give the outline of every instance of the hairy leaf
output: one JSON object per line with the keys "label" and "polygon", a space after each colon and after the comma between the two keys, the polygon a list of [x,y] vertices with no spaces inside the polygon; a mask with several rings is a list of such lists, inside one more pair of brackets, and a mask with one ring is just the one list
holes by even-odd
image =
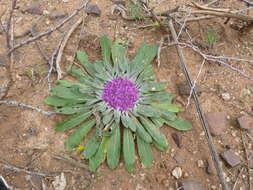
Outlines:
{"label": "hairy leaf", "polygon": [[85,146],[85,149],[83,153],[83,156],[87,159],[91,158],[97,151],[101,142],[101,138],[100,138],[95,135],[94,135],[90,137]]}
{"label": "hairy leaf", "polygon": [[183,110],[184,109],[180,106],[175,104],[169,104],[165,102],[166,103],[156,103],[150,104],[154,107],[158,107],[157,108],[165,110],[171,112],[178,112]]}
{"label": "hairy leaf", "polygon": [[115,130],[114,128],[113,133],[110,139],[108,148],[107,159],[108,166],[112,169],[116,168],[118,166],[120,155],[121,142],[120,141],[120,126],[116,124],[113,125],[116,125]]}
{"label": "hairy leaf", "polygon": [[136,131],[137,133],[145,142],[150,143],[152,142],[152,138],[149,134],[144,128],[140,122],[134,117],[131,117],[132,121],[135,123],[136,127]]}
{"label": "hairy leaf", "polygon": [[135,148],[133,136],[131,130],[127,128],[124,128],[123,141],[123,151],[125,166],[128,172],[133,172],[135,164]]}
{"label": "hairy leaf", "polygon": [[71,149],[77,146],[81,141],[87,134],[95,124],[96,122],[96,120],[94,119],[87,121],[84,123],[71,134],[65,144],[65,146],[67,149]]}
{"label": "hairy leaf", "polygon": [[142,115],[149,117],[160,117],[161,115],[161,114],[160,110],[155,108],[151,106],[145,105],[139,105],[137,109],[137,112]]}
{"label": "hairy leaf", "polygon": [[166,124],[178,130],[185,131],[192,129],[192,124],[188,121],[180,117],[177,117],[177,119],[173,121],[166,120]]}
{"label": "hairy leaf", "polygon": [[108,137],[104,137],[103,136],[102,141],[99,146],[98,150],[95,154],[94,156],[89,159],[89,168],[91,171],[95,171],[101,163],[105,160],[108,146],[108,142],[109,138]]}
{"label": "hairy leaf", "polygon": [[112,44],[110,40],[110,39],[105,36],[102,36],[100,39],[100,44],[103,58],[104,62],[105,65],[108,70],[111,70],[112,68],[111,64],[110,66],[111,58],[111,48]]}
{"label": "hairy leaf", "polygon": [[141,163],[145,166],[143,167],[150,168],[152,166],[153,156],[151,147],[149,143],[147,143],[141,138],[137,135],[137,141],[138,151],[141,161]]}
{"label": "hairy leaf", "polygon": [[47,98],[44,100],[46,104],[53,106],[62,106],[73,105],[78,103],[82,103],[86,101],[85,100],[81,100],[69,99],[65,99],[54,95],[52,96],[45,97]]}
{"label": "hairy leaf", "polygon": [[68,117],[68,119],[67,119],[62,122],[55,125],[54,128],[57,131],[64,131],[72,128],[78,125],[88,118],[89,117],[91,116],[91,111],[84,111],[82,112],[81,112],[72,116]]}
{"label": "hairy leaf", "polygon": [[141,121],[144,126],[149,133],[155,141],[157,144],[166,149],[168,146],[167,140],[165,136],[160,132],[158,128],[154,126],[154,124],[152,122],[145,118],[141,117]]}

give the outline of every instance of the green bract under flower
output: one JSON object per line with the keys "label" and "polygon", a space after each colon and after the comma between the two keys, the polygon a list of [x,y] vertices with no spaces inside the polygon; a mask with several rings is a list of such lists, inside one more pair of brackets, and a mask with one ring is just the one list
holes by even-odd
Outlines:
{"label": "green bract under flower", "polygon": [[[78,79],[78,82],[72,82],[64,80],[58,81],[58,85],[53,87],[51,91],[52,95],[45,99],[46,103],[55,107],[55,111],[61,114],[70,115],[67,119],[55,126],[55,131],[66,131],[72,129],[70,135],[65,143],[67,149],[72,149],[77,147],[84,142],[85,148],[82,155],[89,160],[89,166],[91,170],[96,170],[98,166],[106,160],[109,167],[113,169],[117,167],[119,163],[121,152],[123,152],[123,157],[126,169],[130,172],[134,170],[136,153],[135,148],[137,148],[141,163],[146,167],[151,167],[153,159],[151,146],[152,144],[161,150],[166,150],[168,147],[166,136],[158,129],[163,126],[170,126],[179,130],[189,130],[193,126],[188,122],[175,114],[181,110],[181,107],[171,103],[174,96],[165,92],[166,87],[166,83],[162,82],[157,82],[153,74],[153,69],[151,63],[157,53],[157,46],[150,46],[146,43],[143,43],[133,60],[129,60],[125,55],[127,50],[118,39],[113,45],[108,38],[104,36],[100,38],[100,43],[103,57],[103,61],[98,61],[93,63],[89,63],[86,53],[78,51],[77,57],[84,69],[71,69],[70,74]],[[137,147],[134,146],[136,141]]]}

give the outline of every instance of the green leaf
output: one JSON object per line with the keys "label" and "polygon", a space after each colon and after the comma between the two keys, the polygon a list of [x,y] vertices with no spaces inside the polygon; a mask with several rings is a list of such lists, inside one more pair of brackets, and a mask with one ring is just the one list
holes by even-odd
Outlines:
{"label": "green leaf", "polygon": [[134,117],[131,117],[132,121],[135,123],[136,127],[136,131],[137,133],[145,142],[150,143],[152,142],[152,138],[149,134],[144,128],[140,122]]}
{"label": "green leaf", "polygon": [[183,108],[180,106],[175,104],[161,103],[152,103],[151,105],[160,109],[161,109],[171,112],[176,112],[183,111]]}
{"label": "green leaf", "polygon": [[88,63],[88,56],[85,52],[79,51],[77,51],[76,54],[77,58],[80,62],[81,64],[86,63]]}
{"label": "green leaf", "polygon": [[167,103],[171,103],[171,102],[175,96],[176,95],[169,94],[166,92],[156,92],[154,93],[146,94],[145,97],[149,98],[153,101],[162,102],[166,101]]}
{"label": "green leaf", "polygon": [[133,136],[131,130],[127,128],[124,128],[123,141],[123,151],[125,166],[128,172],[133,172],[135,164],[135,148]]}
{"label": "green leaf", "polygon": [[61,85],[59,86],[68,87],[75,87],[73,86],[81,87],[85,87],[86,85],[82,83],[77,82],[73,82],[66,80],[57,80],[57,84]]}
{"label": "green leaf", "polygon": [[155,141],[153,142],[157,149],[162,150],[160,151],[164,151],[168,149],[168,147],[164,147],[159,144]]}
{"label": "green leaf", "polygon": [[100,39],[100,43],[103,59],[107,69],[110,70],[112,69],[112,66],[110,65],[111,57],[111,49],[112,43],[109,38],[105,37],[107,36],[102,36]]}
{"label": "green leaf", "polygon": [[78,125],[88,118],[89,117],[91,116],[91,111],[86,111],[86,110],[84,111],[79,113],[72,116],[68,117],[68,119],[67,119],[62,122],[55,125],[54,128],[57,131],[64,131],[72,128]]}
{"label": "green leaf", "polygon": [[122,114],[121,116],[121,120],[123,124],[126,128],[130,128],[134,133],[136,130],[136,125],[131,118],[132,117],[130,117],[126,114]]}
{"label": "green leaf", "polygon": [[53,106],[64,106],[71,105],[79,103],[81,103],[85,102],[85,100],[81,100],[67,99],[61,98],[57,96],[54,95],[52,96],[45,97],[47,98],[44,100],[46,104]]}
{"label": "green leaf", "polygon": [[117,70],[115,71],[119,71],[119,70],[121,67],[122,69],[121,64],[125,64],[125,58],[126,48],[124,47],[120,44],[120,40],[115,40],[117,41],[113,44],[112,48],[111,52],[112,50],[112,57],[115,69]]}
{"label": "green leaf", "polygon": [[152,91],[161,91],[166,89],[167,83],[168,82],[150,82],[149,85],[149,90]]}
{"label": "green leaf", "polygon": [[99,146],[98,150],[95,154],[94,156],[89,159],[89,168],[91,171],[95,171],[101,163],[105,160],[106,156],[108,143],[109,137],[104,137],[103,136],[102,141]]}
{"label": "green leaf", "polygon": [[141,163],[145,166],[143,167],[150,168],[152,166],[153,156],[151,147],[149,143],[147,143],[144,141],[137,135],[137,141],[138,151],[141,161]]}
{"label": "green leaf", "polygon": [[101,142],[101,138],[100,138],[95,135],[94,135],[92,136],[91,136],[85,146],[84,153],[83,151],[83,156],[87,159],[92,158],[90,157],[94,156],[98,149]]}
{"label": "green leaf", "polygon": [[71,149],[77,146],[81,141],[88,133],[92,128],[95,125],[96,121],[97,120],[93,119],[88,121],[87,121],[84,123],[78,128],[69,136],[67,142],[66,140],[65,146],[67,149]]}
{"label": "green leaf", "polygon": [[51,93],[56,96],[67,99],[72,99],[85,100],[84,94],[82,94],[79,92],[78,92],[77,88],[68,88],[61,86],[55,86],[51,88]]}
{"label": "green leaf", "polygon": [[159,111],[160,110],[151,106],[145,105],[139,105],[137,108],[137,112],[142,115],[149,117],[159,117],[161,116],[161,112]]}
{"label": "green leaf", "polygon": [[117,125],[115,129],[114,130],[109,142],[107,157],[107,161],[108,165],[111,169],[115,169],[118,165],[120,156],[120,149],[121,145],[120,138],[120,126],[116,124],[113,125]]}
{"label": "green leaf", "polygon": [[164,110],[160,110],[162,114],[162,118],[166,120],[175,121],[177,119],[177,115],[175,113],[168,111]]}
{"label": "green leaf", "polygon": [[148,132],[150,134],[157,144],[166,149],[168,146],[167,140],[166,138],[159,130],[151,121],[143,117],[140,118],[142,123]]}
{"label": "green leaf", "polygon": [[138,50],[136,55],[133,61],[133,63],[137,65],[140,64],[145,65],[150,64],[153,59],[154,59],[157,54],[158,47],[157,45],[153,46],[149,46],[145,41]]}
{"label": "green leaf", "polygon": [[114,119],[116,123],[120,123],[121,113],[119,110],[114,110]]}
{"label": "green leaf", "polygon": [[102,120],[104,125],[107,125],[113,118],[114,113],[112,110],[111,112],[105,115]]}
{"label": "green leaf", "polygon": [[73,114],[87,110],[85,111],[89,111],[91,108],[86,106],[85,104],[75,104],[77,105],[68,106],[59,108],[55,108],[55,110],[57,113],[64,114]]}
{"label": "green leaf", "polygon": [[86,85],[87,77],[83,72],[81,69],[76,69],[72,68],[69,72],[69,74],[76,78],[81,82],[84,82]]}
{"label": "green leaf", "polygon": [[163,126],[165,122],[165,119],[158,117],[153,117],[151,118],[150,118],[154,124],[155,126],[159,128]]}
{"label": "green leaf", "polygon": [[180,117],[179,116],[176,120],[172,121],[166,120],[166,124],[178,130],[185,131],[192,129],[192,124],[188,121]]}

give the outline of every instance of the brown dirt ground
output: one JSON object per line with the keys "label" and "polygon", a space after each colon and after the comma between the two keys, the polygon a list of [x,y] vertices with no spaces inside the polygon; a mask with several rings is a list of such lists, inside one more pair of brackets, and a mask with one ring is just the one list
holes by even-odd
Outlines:
{"label": "brown dirt ground", "polygon": [[[161,190],[170,188],[175,189],[175,183],[179,181],[195,180],[201,183],[205,189],[209,189],[213,186],[220,190],[217,174],[208,175],[203,168],[197,167],[197,161],[211,159],[209,150],[193,101],[181,115],[191,121],[194,126],[193,130],[183,133],[183,148],[179,149],[170,136],[175,130],[166,127],[162,128],[172,148],[164,153],[154,150],[155,160],[152,168],[144,170],[138,162],[134,173],[130,174],[125,171],[123,164],[113,171],[109,170],[105,164],[98,169],[97,173],[91,176],[79,168],[74,167],[65,162],[53,159],[52,156],[64,153],[64,142],[66,134],[53,132],[52,126],[64,118],[59,116],[47,117],[37,112],[17,107],[0,105],[0,160],[15,166],[27,169],[51,172],[63,172],[67,178],[67,189],[85,190],[83,189],[110,190],[157,189]],[[228,126],[224,134],[218,137],[214,137],[215,144],[219,153],[225,150],[225,145],[229,145],[241,156],[242,164],[246,163],[244,150],[240,132],[235,121],[236,117],[251,111],[252,107],[253,82],[221,65],[213,63],[206,63],[199,78],[199,84],[204,88],[204,92],[199,96],[205,112],[221,111],[226,113],[228,117]],[[142,42],[146,41],[152,44],[157,43],[164,34],[158,29],[125,30],[125,26],[129,28],[144,23],[140,21],[135,22],[127,21],[121,19],[111,20],[109,16],[112,2],[107,0],[91,1],[98,5],[102,11],[102,15],[98,17],[90,15],[85,20],[84,31],[80,38],[81,27],[73,34],[64,52],[62,63],[61,67],[68,66],[76,49],[86,50],[92,60],[100,59],[98,41],[97,36],[105,34],[113,38],[128,38],[132,44],[129,50],[130,57]],[[47,110],[52,109],[43,103],[43,99],[49,94],[47,83],[44,79],[48,68],[34,42],[15,51],[15,60],[12,72],[13,83],[6,98],[34,105]],[[216,19],[187,24],[194,39],[203,40],[207,30],[211,27],[217,31],[219,35],[218,42],[207,52],[219,55],[225,55],[252,58],[253,44],[253,30],[245,34],[241,34],[224,24],[224,19]],[[173,46],[161,50],[161,67],[157,67],[157,62],[154,62],[155,72],[158,79],[169,83],[168,92],[178,95],[176,103],[187,103],[187,98],[178,94],[177,84],[185,80],[179,67],[177,54]],[[29,14],[24,14],[20,11],[34,2],[32,1],[24,0],[18,2],[19,9],[14,11],[15,19],[15,34],[20,34],[28,29],[38,16]],[[49,12],[70,13],[80,4],[82,0],[69,1],[65,3],[60,0],[37,0],[43,10]],[[4,176],[9,184],[20,189],[35,189],[26,174],[12,172],[0,167],[0,174]],[[78,16],[60,30],[56,31],[40,40],[41,44],[44,48],[49,57],[54,50],[63,32],[67,30],[78,18]],[[200,67],[201,57],[185,47],[184,52],[190,73],[195,79]],[[231,169],[222,164],[223,170],[226,176],[226,180],[230,186],[233,186],[241,166]],[[175,1],[164,0],[156,10],[166,10],[181,5],[186,5],[188,1]],[[45,16],[36,27],[37,31],[42,31],[58,22]],[[233,64],[253,77],[252,65],[244,62],[234,62]],[[221,3],[223,7],[236,8],[245,6],[241,1],[229,0]],[[239,181],[237,189],[248,190],[246,169]],[[183,178],[176,180],[170,173],[177,165],[183,169]],[[0,0],[0,13],[10,8],[9,1]],[[0,52],[4,52],[6,47],[4,35],[0,35]],[[224,101],[221,96],[225,91],[231,95],[231,101]],[[44,183],[51,189],[52,177],[43,178]],[[246,147],[249,152],[253,151],[250,139],[246,138]],[[172,157],[176,155],[182,158],[182,163],[178,164]],[[244,89],[251,89],[251,94],[243,96]],[[84,163],[78,156],[74,154],[74,158]],[[152,2],[155,6],[160,0],[153,0]],[[8,14],[4,14],[2,20],[6,20]],[[187,37],[183,32],[183,40]],[[5,73],[2,67],[0,73]],[[33,75],[29,74],[33,71]]]}

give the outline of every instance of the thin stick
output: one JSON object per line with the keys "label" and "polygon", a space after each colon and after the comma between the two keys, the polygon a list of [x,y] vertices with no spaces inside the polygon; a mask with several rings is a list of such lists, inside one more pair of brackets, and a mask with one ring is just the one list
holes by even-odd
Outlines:
{"label": "thin stick", "polygon": [[44,32],[40,33],[37,35],[33,37],[29,38],[28,39],[23,41],[16,45],[14,47],[7,51],[7,55],[11,54],[10,53],[18,48],[19,48],[32,42],[45,36],[50,34],[56,30],[60,28],[66,23],[69,21],[75,16],[79,13],[79,11],[86,7],[90,0],[87,0],[79,6],[75,11],[61,22],[55,26],[51,28]]}
{"label": "thin stick", "polygon": [[164,41],[164,37],[161,37],[161,38],[158,49],[157,57],[158,67],[160,67],[161,61],[160,62],[161,58],[161,52]]}
{"label": "thin stick", "polygon": [[83,18],[80,18],[71,28],[66,35],[65,35],[63,40],[60,46],[56,59],[55,66],[56,64],[57,78],[58,80],[62,78],[62,73],[63,73],[61,69],[60,64],[63,52],[66,45],[69,39],[72,34],[76,29],[83,21]]}
{"label": "thin stick", "polygon": [[252,2],[248,0],[241,0],[243,1],[248,4],[248,5],[253,6],[253,2]]}
{"label": "thin stick", "polygon": [[229,13],[230,11],[230,9],[220,8],[211,8],[204,5],[201,5],[195,2],[192,2],[193,5],[198,8],[204,10],[213,11],[218,12],[222,12]]}
{"label": "thin stick", "polygon": [[204,58],[203,60],[200,67],[199,71],[196,78],[193,83],[193,85],[190,91],[190,95],[189,95],[186,107],[188,107],[189,106],[193,91],[193,90],[195,87],[198,79],[202,71],[204,65],[206,61]]}
{"label": "thin stick", "polygon": [[240,171],[234,184],[232,190],[236,190],[235,189],[240,177],[242,174],[244,170],[244,168],[243,166],[240,170]]}
{"label": "thin stick", "polygon": [[[50,64],[50,60],[48,56],[47,56],[45,52],[41,46],[41,44],[37,41],[35,41],[35,43],[43,58],[48,64]],[[41,17],[38,17],[32,25],[30,29],[28,29],[28,33],[32,33],[31,34],[33,37],[36,36],[35,27],[36,27],[38,22],[43,18],[43,16],[39,16]]]}
{"label": "thin stick", "polygon": [[229,13],[223,12],[219,12],[204,10],[194,10],[193,9],[192,14],[198,14],[213,15],[219,17],[226,17],[233,18],[249,22],[253,22],[253,18],[252,16],[248,16],[243,14],[236,14],[231,12]]}
{"label": "thin stick", "polygon": [[241,134],[241,138],[242,140],[245,153],[245,155],[247,163],[248,177],[249,190],[250,188],[251,190],[251,186],[250,173],[249,160],[249,156],[245,142],[244,137],[242,130],[240,130]]}
{"label": "thin stick", "polygon": [[210,2],[204,5],[207,7],[210,6],[218,2],[220,0],[214,0]]}
{"label": "thin stick", "polygon": [[11,100],[2,100],[0,101],[0,105],[2,104],[11,105],[15,105],[20,107],[29,109],[34,110],[42,114],[47,116],[51,116],[51,115],[55,114],[55,112],[51,112],[45,111],[37,107],[31,106],[33,105],[26,104],[19,102]]}
{"label": "thin stick", "polygon": [[20,172],[25,173],[31,175],[36,175],[44,177],[53,176],[55,176],[55,174],[46,173],[42,172],[39,172],[27,170],[20,168],[18,168],[14,166],[8,164],[0,163],[0,167],[16,172]]}
{"label": "thin stick", "polygon": [[85,165],[79,162],[78,162],[70,157],[68,156],[67,158],[63,156],[59,155],[54,155],[53,158],[59,160],[60,160],[70,163],[70,164],[80,168],[83,169],[90,171],[88,167]]}
{"label": "thin stick", "polygon": [[[213,143],[212,137],[210,133],[209,127],[203,112],[202,106],[201,106],[196,92],[194,88],[193,89],[193,95],[195,102],[196,107],[202,123],[202,126],[205,132],[208,142],[209,147],[212,154],[212,158],[215,164],[216,169],[220,180],[220,182],[223,188],[223,190],[228,190],[228,188],[225,182],[221,166],[220,162],[218,158],[218,154],[215,147]],[[187,80],[189,87],[192,88],[193,84],[193,83],[190,76],[185,64],[185,60],[182,52],[179,45],[176,45],[177,52],[179,57],[180,65],[181,68]],[[178,43],[177,39],[177,35],[172,21],[170,18],[168,25],[169,23],[169,28],[171,32],[173,39],[176,43]]]}
{"label": "thin stick", "polygon": [[[222,58],[227,59],[230,57],[226,57],[218,56],[218,57],[211,55],[205,54],[200,51],[198,47],[194,46],[190,41],[190,44],[186,43],[180,43],[182,42],[178,43],[179,44],[190,48],[195,52],[202,56],[202,57],[208,61],[216,62],[221,64],[224,65],[232,70],[233,70],[239,73],[246,78],[250,79],[248,80],[253,80],[253,77],[246,74],[244,72],[237,68],[217,58]],[[248,61],[252,62],[249,60],[245,59],[241,59],[242,60]],[[231,57],[230,59],[232,60],[233,58],[235,61],[235,58]],[[239,57],[237,60],[241,60],[240,59]]]}
{"label": "thin stick", "polygon": [[7,22],[6,35],[6,39],[7,45],[10,49],[11,47],[11,45],[10,42],[11,44],[9,36],[9,32],[11,28],[11,24],[14,10],[15,9],[17,0],[12,0],[12,4],[10,12],[9,18]]}

